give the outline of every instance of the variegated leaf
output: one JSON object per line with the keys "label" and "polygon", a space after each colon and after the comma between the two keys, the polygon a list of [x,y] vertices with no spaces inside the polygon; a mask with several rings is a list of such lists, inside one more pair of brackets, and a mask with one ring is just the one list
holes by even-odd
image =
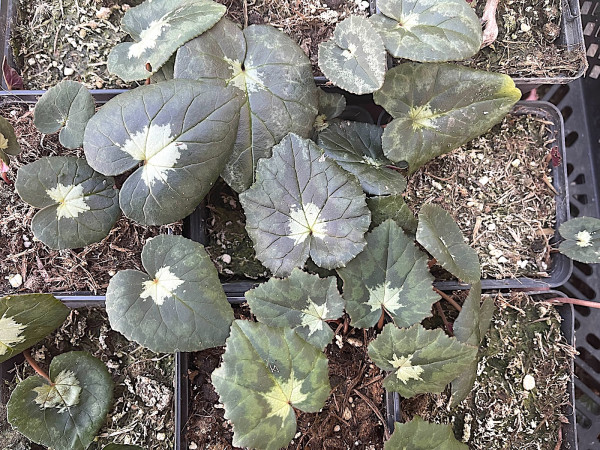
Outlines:
{"label": "variegated leaf", "polygon": [[559,231],[561,235],[565,240],[561,243],[559,248],[560,252],[577,261],[590,264],[596,263],[600,263],[600,219],[589,217],[578,217],[561,224]]}
{"label": "variegated leaf", "polygon": [[14,156],[19,154],[21,150],[20,146],[18,143],[16,135],[13,126],[4,118],[0,116],[0,167],[3,163],[8,166],[10,162],[9,155]]}
{"label": "variegated leaf", "polygon": [[467,450],[470,448],[456,439],[451,425],[447,425],[427,422],[423,421],[417,414],[410,422],[404,423],[395,423],[395,430],[391,437],[384,445],[384,450],[397,450],[401,449],[420,450]]}
{"label": "variegated leaf", "polygon": [[389,196],[371,197],[367,199],[367,203],[372,215],[372,227],[378,226],[386,220],[391,219],[407,233],[415,236],[418,223],[417,219],[406,203],[401,195],[391,195]]}

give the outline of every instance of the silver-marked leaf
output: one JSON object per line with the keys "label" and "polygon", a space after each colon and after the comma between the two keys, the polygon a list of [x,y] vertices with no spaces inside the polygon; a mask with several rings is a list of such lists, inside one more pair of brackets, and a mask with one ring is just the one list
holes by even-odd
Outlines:
{"label": "silver-marked leaf", "polygon": [[83,158],[56,156],[54,157],[45,157],[19,168],[15,185],[17,191],[22,200],[41,210],[37,212],[32,221],[32,229],[35,237],[48,246],[55,249],[78,248],[100,241],[107,236],[120,214],[117,195],[119,191],[115,188],[113,178],[105,176],[93,170]]}
{"label": "silver-marked leaf", "polygon": [[[133,42],[126,42],[118,44],[111,50],[108,60],[108,70],[126,81],[133,81],[147,78],[159,70],[170,57],[183,44],[208,30],[216,24],[226,12],[226,7],[210,0],[163,0],[157,1],[147,0],[140,5],[127,11],[122,20],[121,25],[122,29],[131,35]],[[147,69],[148,62],[151,70]]]}
{"label": "silver-marked leaf", "polygon": [[441,393],[447,385],[465,370],[476,358],[478,348],[460,343],[457,339],[446,336],[441,329],[427,330],[417,323],[409,328],[400,329],[391,324],[387,324],[380,335],[369,345],[368,354],[376,365],[383,370],[391,372],[385,379],[383,384],[387,390],[397,392],[402,396],[408,398],[421,393]]}
{"label": "silver-marked leaf", "polygon": [[0,298],[0,363],[30,347],[43,339],[62,324],[66,318],[70,310],[51,294],[26,294],[24,295],[13,295]]}
{"label": "silver-marked leaf", "polygon": [[401,195],[392,195],[388,196],[374,197],[367,198],[367,203],[372,215],[372,221],[371,226],[374,227],[379,225],[388,219],[394,220],[405,232],[414,236],[416,233],[418,222],[413,213],[405,202]]}
{"label": "silver-marked leaf", "polygon": [[515,86],[511,78],[505,75],[476,70],[453,64],[428,64],[406,63],[395,67],[387,72],[385,83],[381,89],[374,94],[375,103],[380,105],[395,118],[385,129],[382,139],[384,154],[394,162],[405,161],[409,163],[409,175],[424,164],[435,157],[455,149],[487,131],[502,120],[516,102],[520,99],[521,93]]}
{"label": "silver-marked leaf", "polygon": [[231,334],[227,341],[222,365],[212,373],[212,381],[225,409],[225,418],[233,423],[233,446],[259,448],[265,450],[278,449],[287,445],[296,434],[296,419],[294,408],[306,412],[317,412],[323,407],[330,392],[327,360],[323,352],[305,341],[291,329],[269,327],[264,324],[241,320],[235,320],[231,328]]}
{"label": "silver-marked leaf", "polygon": [[395,423],[395,427],[394,432],[388,441],[384,444],[384,450],[396,450],[400,449],[423,450],[468,450],[469,447],[455,438],[452,426],[448,425],[427,422],[422,420],[417,414],[410,422],[404,423]]}
{"label": "silver-marked leaf", "polygon": [[365,250],[343,268],[336,269],[343,281],[343,296],[346,301],[346,309],[355,327],[368,328],[377,323],[384,310],[398,327],[406,327],[414,324],[431,315],[432,304],[439,300],[439,296],[433,290],[433,277],[429,272],[427,264],[427,255],[416,247],[412,238],[408,237],[393,220],[388,220],[366,235],[367,245]]}
{"label": "silver-marked leaf", "polygon": [[326,156],[336,161],[342,168],[355,175],[359,180],[364,191],[371,195],[381,195],[400,194],[406,189],[407,183],[406,178],[397,171],[388,167],[393,164],[384,156],[381,144],[382,128],[373,124],[349,121],[340,121],[329,125],[325,130],[318,135],[318,146],[325,151]]}
{"label": "silver-marked leaf", "polygon": [[318,59],[319,66],[325,76],[331,80],[334,84],[347,91],[359,95],[373,92],[382,87],[384,81],[386,69],[386,52],[381,38],[368,20],[360,16],[351,16],[337,24],[332,40],[319,44]]}
{"label": "silver-marked leaf", "polygon": [[0,161],[7,165],[10,163],[9,159],[9,155],[15,156],[20,153],[21,149],[18,143],[14,128],[12,126],[6,119],[0,116]]}
{"label": "silver-marked leaf", "polygon": [[559,251],[574,260],[589,264],[594,263],[600,263],[600,219],[589,217],[579,217],[570,220],[562,224],[559,229],[560,234],[565,240],[559,245]]}
{"label": "silver-marked leaf", "polygon": [[416,237],[417,241],[433,256],[442,267],[462,281],[473,283],[480,281],[481,273],[479,259],[476,251],[465,243],[463,235],[450,214],[438,205],[426,204],[421,207]]}
{"label": "silver-marked leaf", "polygon": [[230,325],[233,320],[233,313],[219,280],[217,271],[202,245],[178,235],[160,235],[148,241],[141,252],[142,263],[148,274],[135,270],[119,271],[110,281],[106,295],[106,309],[112,328],[121,333],[126,337],[156,352],[199,351],[208,348],[223,345],[228,335]]}
{"label": "silver-marked leaf", "polygon": [[144,450],[143,448],[136,445],[115,444],[113,443],[114,444],[109,444],[104,447],[103,450]]}
{"label": "silver-marked leaf", "polygon": [[339,167],[335,162],[328,160],[319,148],[311,141],[290,133],[274,148],[272,157],[258,162],[257,180],[250,189],[239,195],[246,217],[246,228],[253,241],[258,259],[278,277],[288,276],[294,267],[303,267],[309,255],[318,266],[329,269],[343,266],[361,252],[365,244],[364,236],[370,221],[370,214],[366,205],[365,196],[356,178]]}
{"label": "silver-marked leaf", "polygon": [[472,7],[464,0],[377,0],[377,6],[380,12],[369,18],[372,24],[383,39],[385,47],[390,54],[396,58],[402,58],[424,62],[438,62],[460,60],[468,58],[474,55],[479,51],[482,41],[482,33],[480,21]]}
{"label": "silver-marked leaf", "polygon": [[150,77],[152,83],[157,83],[174,79],[174,73],[175,53],[169,59],[161,68]]}
{"label": "silver-marked leaf", "polygon": [[344,309],[344,301],[337,289],[337,281],[335,277],[321,278],[316,275],[312,275],[295,268],[288,278],[282,279],[273,278],[246,293],[246,298],[251,309],[259,321],[269,326],[290,328],[294,330],[309,343],[322,350],[330,343],[333,337],[333,332],[325,320],[335,320],[342,316]]}
{"label": "silver-marked leaf", "polygon": [[122,186],[119,200],[121,208],[127,217],[144,224],[164,224],[176,221],[190,214],[201,201],[217,178],[231,154],[237,130],[239,110],[241,100],[236,89],[214,86],[189,80],[172,80],[137,88],[117,96],[104,105],[89,122],[85,132],[84,147],[87,160],[94,169],[107,175],[116,175],[137,168]]}
{"label": "silver-marked leaf", "polygon": [[92,96],[85,86],[78,82],[66,80],[61,82],[44,93],[35,106],[34,115],[34,125],[41,133],[50,134],[60,130],[59,141],[65,147],[72,149],[82,147],[86,125],[95,112],[95,104]]}
{"label": "silver-marked leaf", "polygon": [[245,101],[241,107],[238,132],[233,154],[222,174],[226,182],[237,192],[243,192],[253,183],[258,159],[271,157],[272,147],[290,132],[306,137],[310,134],[317,112],[317,90],[312,74],[310,62],[300,47],[286,34],[268,25],[251,25],[243,31],[231,21],[224,19],[208,32],[184,45],[178,50],[175,66],[175,77],[200,80],[206,83],[236,87],[243,94]]}
{"label": "silver-marked leaf", "polygon": [[[472,285],[469,293],[463,304],[458,317],[454,323],[453,330],[455,336],[460,342],[478,347],[480,346],[489,328],[495,308],[494,302],[491,297],[486,298],[482,305],[481,300],[481,282],[477,282]],[[466,398],[472,389],[477,376],[478,357],[451,383],[452,393],[451,406],[456,406]]]}
{"label": "silver-marked leaf", "polygon": [[318,89],[318,113],[325,116],[326,120],[331,120],[341,115],[346,107],[346,99],[344,95],[332,92],[327,92],[322,89]]}
{"label": "silver-marked leaf", "polygon": [[85,450],[91,443],[104,422],[112,404],[113,392],[113,384],[110,374],[103,363],[86,352],[68,352],[55,357],[50,364],[49,376],[53,385],[39,375],[32,376],[18,384],[12,393],[7,405],[7,421],[21,433],[34,442],[58,450]]}

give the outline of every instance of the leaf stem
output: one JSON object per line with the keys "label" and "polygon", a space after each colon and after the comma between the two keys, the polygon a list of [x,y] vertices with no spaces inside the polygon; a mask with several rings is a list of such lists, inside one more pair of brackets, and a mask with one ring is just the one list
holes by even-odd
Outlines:
{"label": "leaf stem", "polygon": [[377,324],[377,328],[380,332],[381,331],[384,325],[385,313],[385,311],[382,306],[382,310],[381,315]]}
{"label": "leaf stem", "polygon": [[444,313],[441,305],[440,302],[436,302],[435,305],[436,308],[438,313],[441,317],[445,327],[448,334],[448,335],[453,336],[452,324],[449,322]]}
{"label": "leaf stem", "polygon": [[435,287],[433,287],[433,290],[437,293],[445,300],[451,304],[456,310],[460,312],[462,308],[454,299],[442,291],[438,289]]}
{"label": "leaf stem", "polygon": [[40,368],[38,364],[36,362],[32,357],[29,349],[25,349],[22,353],[25,359],[34,370],[37,373],[44,378],[52,385],[54,385],[54,384],[44,370]]}
{"label": "leaf stem", "polygon": [[593,308],[600,309],[600,302],[587,301],[578,299],[570,298],[556,297],[545,301],[552,303],[564,303]]}

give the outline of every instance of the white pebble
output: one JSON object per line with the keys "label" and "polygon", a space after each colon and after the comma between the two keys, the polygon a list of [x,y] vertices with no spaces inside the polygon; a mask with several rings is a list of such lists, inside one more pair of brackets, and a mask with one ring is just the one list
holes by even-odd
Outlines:
{"label": "white pebble", "polygon": [[28,60],[28,64],[31,66],[33,66],[36,62],[35,58],[29,58]]}
{"label": "white pebble", "polygon": [[156,438],[159,441],[163,441],[167,438],[166,437],[165,433],[160,432],[162,433],[157,433]]}
{"label": "white pebble", "polygon": [[69,67],[65,67],[63,72],[65,76],[70,76],[74,74],[74,69]]}
{"label": "white pebble", "polygon": [[232,263],[231,262],[232,259],[231,256],[227,254],[223,254],[221,257],[222,261],[226,264]]}
{"label": "white pebble", "polygon": [[341,429],[342,428],[338,425],[337,424],[334,428],[334,432],[339,432]]}
{"label": "white pebble", "polygon": [[528,374],[523,378],[523,387],[524,389],[529,391],[534,389],[535,387],[535,381],[534,377]]}
{"label": "white pebble", "polygon": [[516,158],[518,159],[513,160],[511,163],[511,165],[515,168],[519,167],[519,166],[521,163],[520,159]]}
{"label": "white pebble", "polygon": [[484,176],[479,179],[479,183],[482,185],[486,185],[490,180],[489,177],[485,176]]}
{"label": "white pebble", "polygon": [[521,27],[521,31],[525,32],[529,32],[531,30],[531,26],[526,23],[522,23],[520,29]]}
{"label": "white pebble", "polygon": [[19,274],[14,274],[7,277],[6,277],[13,288],[17,288],[21,286],[23,283],[23,279],[21,275]]}
{"label": "white pebble", "polygon": [[195,450],[199,447],[198,446],[195,442],[191,442],[188,447],[189,449],[190,450]]}
{"label": "white pebble", "polygon": [[499,263],[503,264],[508,262],[508,259],[503,256],[499,258],[498,259],[498,263]]}

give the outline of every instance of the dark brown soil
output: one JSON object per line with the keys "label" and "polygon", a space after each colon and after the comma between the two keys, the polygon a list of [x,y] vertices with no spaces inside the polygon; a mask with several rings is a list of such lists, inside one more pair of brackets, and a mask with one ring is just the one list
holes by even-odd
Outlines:
{"label": "dark brown soil", "polygon": [[[156,354],[126,339],[120,334],[111,330],[104,308],[83,308],[72,311],[61,328],[31,349],[31,354],[46,372],[53,357],[62,353],[75,350],[88,352],[106,364],[115,384],[113,405],[106,422],[98,434],[97,440],[90,445],[89,450],[98,450],[112,442],[118,443],[135,444],[149,450],[165,450],[173,448],[174,438],[173,397],[174,357],[170,354]],[[5,413],[0,415],[0,448],[14,450],[38,449],[42,447],[32,444],[8,425]],[[22,379],[34,374],[33,370],[27,363],[17,365],[10,373]]]}
{"label": "dark brown soil", "polygon": [[[180,234],[181,224],[156,227],[146,227],[122,217],[104,240],[81,249],[69,250],[52,250],[33,237],[30,225],[36,209],[23,202],[15,191],[14,186],[0,181],[0,203],[3,207],[0,211],[0,293],[87,291],[100,294],[105,291],[110,279],[117,271],[127,269],[143,270],[140,257],[142,247],[148,238],[171,231]],[[57,135],[41,135],[33,125],[33,109],[26,105],[19,105],[12,107],[0,107],[0,115],[8,119],[15,128],[22,153],[16,157],[12,157],[8,177],[14,181],[18,167],[32,162],[43,156],[83,156],[82,149],[68,150],[59,145]],[[23,284],[13,287],[9,282],[8,277],[20,275]]]}
{"label": "dark brown soil", "polygon": [[[287,449],[340,449],[357,448],[374,450],[383,448],[384,437],[387,433],[384,414],[384,390],[382,384],[383,374],[370,360],[367,354],[367,345],[373,337],[373,332],[351,329],[347,335],[337,334],[335,342],[326,347],[326,354],[329,360],[329,374],[332,387],[332,392],[321,412],[313,414],[297,412],[297,433]],[[224,411],[219,404],[219,399],[210,380],[213,370],[219,366],[224,349],[219,347],[190,355],[190,411],[187,426],[187,436],[189,448],[206,449],[232,449],[233,430],[230,423],[224,419]]]}

